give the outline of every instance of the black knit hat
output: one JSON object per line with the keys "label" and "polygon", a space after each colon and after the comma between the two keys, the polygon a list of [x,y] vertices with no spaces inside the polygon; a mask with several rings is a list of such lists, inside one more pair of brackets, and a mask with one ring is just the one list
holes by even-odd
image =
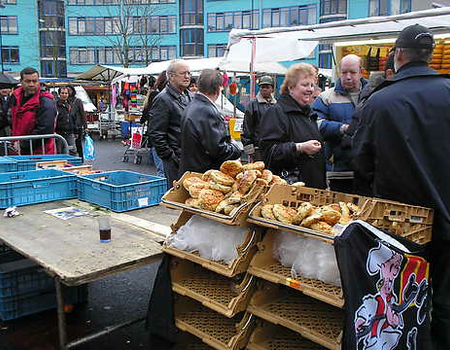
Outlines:
{"label": "black knit hat", "polygon": [[395,45],[396,48],[406,48],[427,49],[432,50],[434,46],[434,42],[433,35],[427,27],[417,24],[413,24],[403,29],[400,33]]}

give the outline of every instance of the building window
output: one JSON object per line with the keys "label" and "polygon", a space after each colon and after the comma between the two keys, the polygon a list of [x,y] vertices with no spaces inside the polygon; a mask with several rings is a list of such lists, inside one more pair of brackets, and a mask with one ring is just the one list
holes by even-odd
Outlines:
{"label": "building window", "polygon": [[[73,65],[88,64],[121,64],[120,51],[118,47],[70,47],[69,53],[70,57],[70,63]],[[128,54],[129,62],[138,64],[139,63],[145,64],[148,58],[152,61],[170,60],[176,58],[176,45],[171,46],[158,46],[145,48],[139,47],[130,47]]]}
{"label": "building window", "polygon": [[347,15],[347,0],[321,0],[320,5],[320,15],[323,16],[339,14]]}
{"label": "building window", "polygon": [[67,77],[67,66],[65,61],[61,60],[42,60],[41,63],[41,72],[43,77]]}
{"label": "building window", "polygon": [[223,57],[225,53],[226,47],[227,49],[227,44],[209,44],[208,47],[208,57]]}
{"label": "building window", "polygon": [[319,53],[319,68],[331,69],[332,67],[333,60],[332,51],[332,45],[330,44],[319,44],[319,49],[318,47]]}
{"label": "building window", "polygon": [[151,16],[149,17],[133,17],[133,34],[151,34],[155,33],[162,34],[171,34],[176,33],[176,16]]}
{"label": "building window", "polygon": [[203,0],[180,0],[180,26],[195,25],[203,25]]}
{"label": "building window", "polygon": [[314,24],[317,22],[316,17],[316,5],[306,5],[304,6],[299,6],[267,9],[263,9],[263,28],[270,27],[283,27]]}
{"label": "building window", "polygon": [[[68,5],[116,5],[120,4],[120,0],[68,0]],[[177,1],[173,0],[133,0],[132,4],[157,4],[174,3]]]}
{"label": "building window", "polygon": [[[120,31],[120,19],[117,17],[69,17],[69,35],[105,35],[118,34]],[[130,22],[132,23],[133,34],[151,34],[155,33],[162,34],[170,34],[176,33],[176,16],[161,16],[139,17],[133,17]]]}
{"label": "building window", "polygon": [[41,57],[53,58],[54,57],[65,57],[66,53],[65,33],[61,31],[40,31],[39,36],[40,34],[40,41]]}
{"label": "building window", "polygon": [[208,31],[228,31],[234,28],[239,29],[259,29],[259,10],[254,10],[252,11],[238,11],[230,12],[212,13],[208,14]]}
{"label": "building window", "polygon": [[1,57],[3,63],[10,63],[8,64],[14,63],[18,63],[20,62],[19,55],[19,50],[18,46],[2,46]]}
{"label": "building window", "polygon": [[390,0],[369,0],[369,15],[372,16],[388,16],[390,13],[389,5]]}
{"label": "building window", "polygon": [[40,23],[40,27],[51,28],[63,28],[65,19],[64,4],[62,1],[56,0],[44,0],[40,2],[39,11],[39,19],[45,21],[42,23]]}
{"label": "building window", "polygon": [[411,12],[411,0],[369,0],[369,16],[384,16],[395,15],[404,13]]}
{"label": "building window", "polygon": [[0,16],[0,20],[1,30],[2,34],[16,34],[18,33],[17,22],[17,16]]}
{"label": "building window", "polygon": [[180,29],[181,52],[181,56],[185,57],[186,56],[203,56],[204,37],[204,33],[203,29]]}

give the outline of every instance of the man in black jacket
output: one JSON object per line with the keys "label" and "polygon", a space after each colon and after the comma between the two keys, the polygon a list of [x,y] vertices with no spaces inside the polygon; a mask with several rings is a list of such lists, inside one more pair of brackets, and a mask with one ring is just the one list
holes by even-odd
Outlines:
{"label": "man in black jacket", "polygon": [[259,81],[259,91],[255,99],[251,100],[248,104],[245,113],[243,127],[243,132],[241,136],[241,140],[243,144],[245,153],[252,157],[256,161],[262,160],[262,155],[259,146],[259,124],[262,116],[276,101],[273,95],[274,87],[273,79],[269,76],[262,76]]}
{"label": "man in black jacket", "polygon": [[163,161],[165,175],[167,179],[169,188],[173,186],[173,181],[178,179],[180,155],[181,155],[180,144],[180,123],[181,115],[192,99],[193,94],[186,89],[190,83],[191,74],[187,63],[181,60],[173,60],[169,66],[167,72],[169,83],[155,98],[149,113],[149,133],[152,144],[155,148],[158,155]]}
{"label": "man in black jacket", "polygon": [[362,118],[353,140],[354,163],[358,168],[360,174],[364,174],[373,184],[373,190],[376,196],[415,205],[419,205],[433,208],[435,212],[432,240],[430,250],[431,272],[433,287],[432,338],[436,349],[450,349],[450,192],[448,159],[450,152],[449,132],[450,128],[450,79],[427,66],[433,52],[434,40],[428,28],[417,24],[404,28],[396,42],[394,59],[396,74],[390,81],[385,81],[369,98],[361,109]]}
{"label": "man in black jacket", "polygon": [[181,128],[181,152],[180,177],[185,171],[204,172],[210,169],[219,169],[222,162],[232,159],[236,159],[240,157],[241,151],[237,145],[232,143],[224,120],[215,103],[220,94],[220,89],[222,82],[222,75],[216,70],[206,69],[202,71],[197,83],[199,91],[195,96],[192,103],[187,107],[182,117]]}
{"label": "man in black jacket", "polygon": [[0,85],[0,137],[9,136],[10,134],[10,127],[11,123],[10,116],[8,113],[9,107],[9,97],[10,89],[8,88],[4,88]]}

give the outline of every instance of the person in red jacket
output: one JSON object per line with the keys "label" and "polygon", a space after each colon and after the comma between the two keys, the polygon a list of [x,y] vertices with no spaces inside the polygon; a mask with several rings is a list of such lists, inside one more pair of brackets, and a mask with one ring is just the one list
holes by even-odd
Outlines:
{"label": "person in red jacket", "polygon": [[[55,130],[55,121],[57,113],[52,94],[40,89],[39,80],[39,74],[37,70],[28,66],[20,72],[21,87],[14,91],[11,98],[12,128],[12,136],[36,135],[53,134]],[[26,141],[20,142],[20,148],[21,154],[54,154],[56,150],[53,138],[44,140],[44,148],[43,150],[41,138],[32,142]]]}

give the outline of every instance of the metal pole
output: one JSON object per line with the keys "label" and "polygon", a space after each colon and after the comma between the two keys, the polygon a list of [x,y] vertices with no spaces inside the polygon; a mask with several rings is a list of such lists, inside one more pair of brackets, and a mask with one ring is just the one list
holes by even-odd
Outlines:
{"label": "metal pole", "polygon": [[254,99],[256,96],[256,78],[255,69],[256,49],[256,37],[253,37],[251,40],[252,47],[251,50],[250,73],[250,99]]}
{"label": "metal pole", "polygon": [[63,350],[67,349],[66,344],[67,346],[67,337],[66,320],[64,310],[64,300],[61,282],[58,277],[53,278],[55,282],[57,301],[58,326],[59,330],[59,337],[60,349]]}

